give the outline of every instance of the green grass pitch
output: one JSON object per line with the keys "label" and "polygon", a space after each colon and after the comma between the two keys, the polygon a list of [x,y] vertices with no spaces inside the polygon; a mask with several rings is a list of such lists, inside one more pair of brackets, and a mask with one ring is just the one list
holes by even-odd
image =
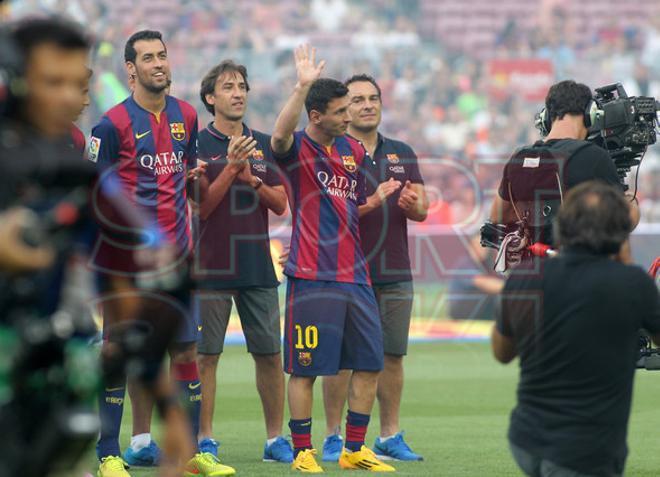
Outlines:
{"label": "green grass pitch", "polygon": [[[483,477],[521,476],[508,452],[506,434],[509,413],[514,403],[517,369],[516,362],[506,367],[494,362],[487,343],[436,343],[412,344],[406,362],[406,384],[401,416],[402,428],[407,431],[406,437],[413,449],[426,457],[422,463],[395,463],[399,475],[412,476]],[[260,404],[254,384],[253,361],[242,346],[230,346],[225,349],[219,371],[219,394],[215,419],[216,436],[222,443],[220,450],[222,461],[237,468],[237,475],[254,477],[265,476],[294,475],[285,464],[267,464],[260,461],[265,436]],[[660,475],[660,399],[660,372],[638,371],[636,378],[634,401],[629,431],[630,453],[627,466],[626,477]],[[313,442],[320,450],[324,432],[324,420],[319,384],[317,383],[314,409]],[[130,406],[126,404],[121,443],[123,448],[128,444],[130,431]],[[133,477],[157,476],[155,469],[134,469],[130,471]],[[367,443],[372,444],[378,430],[378,420],[376,416],[370,426]],[[326,475],[345,475],[336,464],[326,465]],[[97,464],[91,452],[85,465],[95,476]]]}

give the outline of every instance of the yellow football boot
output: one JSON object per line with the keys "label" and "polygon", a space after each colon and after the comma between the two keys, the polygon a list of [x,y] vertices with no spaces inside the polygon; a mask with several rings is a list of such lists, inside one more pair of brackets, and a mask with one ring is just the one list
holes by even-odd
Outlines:
{"label": "yellow football boot", "polygon": [[344,448],[339,459],[339,464],[342,469],[358,469],[375,472],[394,472],[396,468],[384,463],[378,459],[373,451],[367,447],[363,445],[359,451],[350,453]]}
{"label": "yellow football boot", "polygon": [[221,464],[219,459],[215,455],[208,453],[199,453],[189,460],[185,468],[184,477],[212,477],[231,476],[235,474],[236,472],[234,468]]}
{"label": "yellow football boot", "polygon": [[117,456],[109,456],[102,459],[97,474],[98,477],[130,477],[130,474],[126,471],[129,467],[126,463],[121,457]]}
{"label": "yellow football boot", "polygon": [[305,449],[298,453],[291,466],[291,469],[300,471],[304,473],[323,473],[324,471],[322,467],[317,464],[315,456],[318,452],[314,449]]}

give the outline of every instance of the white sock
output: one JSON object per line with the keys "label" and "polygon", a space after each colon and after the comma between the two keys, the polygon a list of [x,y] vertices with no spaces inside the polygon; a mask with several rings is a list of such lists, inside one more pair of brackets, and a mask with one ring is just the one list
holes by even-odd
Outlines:
{"label": "white sock", "polygon": [[137,452],[143,448],[148,447],[151,442],[151,433],[142,433],[144,434],[139,434],[132,437],[131,440],[130,446],[134,452]]}
{"label": "white sock", "polygon": [[383,443],[392,438],[396,436],[398,434],[396,434],[389,436],[385,437],[381,437],[379,438],[381,443]]}
{"label": "white sock", "polygon": [[337,426],[334,430],[334,432],[333,433],[326,436],[326,439],[333,436],[337,436],[339,439],[343,440],[343,438],[341,434],[341,427]]}
{"label": "white sock", "polygon": [[275,436],[277,437],[271,438],[266,440],[266,445],[269,446],[273,444],[280,436]]}

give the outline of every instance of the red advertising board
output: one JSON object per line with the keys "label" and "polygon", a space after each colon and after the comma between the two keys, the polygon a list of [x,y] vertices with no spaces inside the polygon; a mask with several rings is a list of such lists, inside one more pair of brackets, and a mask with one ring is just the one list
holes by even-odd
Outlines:
{"label": "red advertising board", "polygon": [[490,80],[490,94],[494,99],[503,100],[512,95],[518,95],[531,102],[543,101],[548,90],[554,81],[553,65],[549,60],[543,59],[495,59],[488,62],[488,72]]}

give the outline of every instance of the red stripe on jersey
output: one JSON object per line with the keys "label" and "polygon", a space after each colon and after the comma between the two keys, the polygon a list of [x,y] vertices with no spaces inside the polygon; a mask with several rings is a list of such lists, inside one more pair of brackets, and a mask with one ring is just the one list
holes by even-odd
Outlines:
{"label": "red stripe on jersey", "polygon": [[295,281],[291,280],[289,283],[290,288],[289,293],[287,310],[289,325],[287,330],[287,334],[289,345],[289,362],[288,373],[293,373],[293,351],[294,347],[293,336],[294,325],[293,320],[293,310],[295,299],[294,300]]}
{"label": "red stripe on jersey", "polygon": [[301,224],[293,224],[295,230],[298,225],[299,237],[299,244],[303,241],[310,246],[303,246],[299,247],[296,262],[298,271],[311,279],[316,279],[316,275],[318,270],[318,264],[320,205],[320,192],[314,185],[316,181],[315,174],[314,159],[308,159],[309,155],[300,163],[300,174],[305,176],[309,179],[299,181],[299,192],[298,199],[301,203],[296,218],[301,220]]}
{"label": "red stripe on jersey", "polygon": [[82,153],[84,153],[86,145],[86,140],[85,136],[81,130],[74,124],[72,124],[70,132],[71,132],[71,136],[72,142],[74,149]]}
{"label": "red stripe on jersey", "polygon": [[[173,190],[172,178],[170,174],[164,173],[156,176],[158,186],[157,191],[158,202],[156,209],[157,221],[161,230],[165,233],[167,242],[172,244],[176,244],[177,207],[175,201],[176,191]],[[153,114],[149,116],[156,154],[160,154],[167,153],[168,156],[173,153],[173,149],[170,136],[169,123],[167,114],[164,110],[160,115],[158,122]]]}
{"label": "red stripe on jersey", "polygon": [[[350,223],[351,219],[348,209],[348,200],[338,198],[333,196],[331,199],[339,217],[337,245],[337,280],[344,282],[353,282],[355,274],[355,247],[359,246],[355,241]],[[332,158],[338,158],[338,161],[333,161],[332,165],[337,175],[341,174],[340,168],[344,168],[338,153],[336,151]]]}
{"label": "red stripe on jersey", "polygon": [[122,103],[109,111],[107,115],[114,125],[118,132],[128,128],[130,134],[117,134],[121,142],[120,147],[120,155],[125,157],[117,158],[119,166],[118,174],[127,193],[129,198],[135,202],[136,198],[138,181],[139,176],[138,172],[137,153],[135,139],[132,133],[130,116],[127,110]]}

